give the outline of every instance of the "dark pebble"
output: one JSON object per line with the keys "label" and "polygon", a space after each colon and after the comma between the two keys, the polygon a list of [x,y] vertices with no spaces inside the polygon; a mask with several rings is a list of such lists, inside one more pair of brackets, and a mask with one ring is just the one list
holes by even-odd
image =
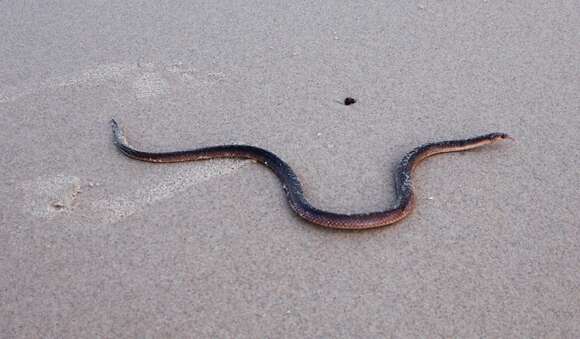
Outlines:
{"label": "dark pebble", "polygon": [[356,100],[355,99],[351,97],[347,97],[346,99],[345,97],[344,104],[348,106],[349,105],[356,103]]}

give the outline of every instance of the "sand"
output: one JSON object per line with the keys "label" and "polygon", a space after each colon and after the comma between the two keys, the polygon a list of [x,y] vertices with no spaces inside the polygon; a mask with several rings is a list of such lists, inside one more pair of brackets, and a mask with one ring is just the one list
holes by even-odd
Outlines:
{"label": "sand", "polygon": [[[117,4],[52,2],[44,4],[0,2],[0,114],[2,118],[0,203],[0,337],[248,337],[580,337],[580,43],[580,9],[576,2],[545,3],[521,1],[473,1],[456,5],[438,1],[345,3],[327,2],[278,3],[154,1]],[[125,158],[112,146],[109,120],[114,117],[125,127],[131,143],[146,150],[169,150],[227,143],[246,143],[270,149],[291,164],[302,180],[308,198],[320,208],[347,213],[381,210],[393,203],[392,172],[402,155],[420,143],[466,137],[494,131],[507,132],[517,140],[466,153],[441,156],[425,163],[416,172],[417,209],[409,218],[393,226],[364,233],[326,230],[302,221],[289,210],[277,180],[266,168],[249,161],[215,161],[166,165],[146,164]],[[356,98],[356,104],[344,106],[346,96]]]}

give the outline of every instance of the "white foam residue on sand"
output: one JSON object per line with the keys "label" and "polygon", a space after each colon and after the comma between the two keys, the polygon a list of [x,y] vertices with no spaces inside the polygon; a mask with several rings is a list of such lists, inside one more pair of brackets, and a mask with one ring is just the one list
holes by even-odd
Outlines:
{"label": "white foam residue on sand", "polygon": [[215,178],[234,173],[251,161],[227,160],[221,160],[219,161],[208,161],[191,166],[180,168],[179,171],[159,180],[157,183],[139,189],[134,192],[108,199],[94,201],[91,205],[92,214],[99,219],[100,222],[113,223],[123,219],[135,213],[142,211],[148,206],[161,201],[173,198],[177,194],[193,189],[197,185]]}
{"label": "white foam residue on sand", "polygon": [[124,197],[114,197],[110,199],[97,200],[90,203],[91,217],[95,221],[106,223],[114,223],[136,213],[140,209],[137,203]]}
{"label": "white foam residue on sand", "polygon": [[40,80],[36,79],[25,82],[18,86],[13,86],[0,89],[0,103],[5,103],[14,101],[26,96],[32,95],[48,89],[71,86],[87,83],[93,84],[98,84],[118,78],[122,78],[138,68],[138,64],[127,64],[114,63],[99,65],[93,68],[86,69],[78,74],[74,74],[56,77]]}
{"label": "white foam residue on sand", "polygon": [[34,95],[47,90],[82,85],[99,85],[109,81],[124,81],[132,87],[138,99],[144,99],[167,94],[170,88],[167,78],[173,79],[178,86],[192,87],[201,87],[215,85],[227,79],[226,73],[218,71],[203,73],[198,71],[190,65],[178,61],[168,65],[149,63],[115,63],[98,65],[84,70],[78,73],[44,79],[33,79],[25,81],[15,86],[8,86],[0,89],[0,104],[16,101],[27,96]]}
{"label": "white foam residue on sand", "polygon": [[[159,178],[153,183],[141,183],[138,188],[131,192],[121,192],[107,198],[90,201],[84,201],[77,196],[81,189],[81,181],[78,177],[66,175],[42,176],[20,183],[20,189],[22,193],[22,209],[23,213],[39,219],[51,219],[61,214],[74,215],[77,206],[83,215],[83,222],[100,223],[114,223],[134,214],[143,211],[150,205],[172,198],[178,194],[192,189],[196,186],[209,180],[231,174],[242,168],[252,161],[227,160],[213,161],[200,162],[194,166],[183,166],[167,176]],[[99,183],[98,187],[103,187]]]}
{"label": "white foam residue on sand", "polygon": [[22,193],[22,204],[24,212],[40,218],[51,218],[60,213],[71,210],[74,201],[81,189],[79,177],[64,175],[57,175],[53,177],[40,177],[27,181],[23,182],[20,186]]}
{"label": "white foam residue on sand", "polygon": [[148,72],[143,74],[143,75],[135,80],[133,84],[137,98],[141,99],[161,95],[166,93],[169,87],[167,82],[163,79],[159,73]]}
{"label": "white foam residue on sand", "polygon": [[137,65],[123,64],[115,64],[106,64],[100,65],[94,68],[85,70],[79,75],[67,77],[63,79],[59,82],[55,80],[53,87],[73,86],[78,84],[87,83],[99,83],[121,77],[134,70],[137,69]]}

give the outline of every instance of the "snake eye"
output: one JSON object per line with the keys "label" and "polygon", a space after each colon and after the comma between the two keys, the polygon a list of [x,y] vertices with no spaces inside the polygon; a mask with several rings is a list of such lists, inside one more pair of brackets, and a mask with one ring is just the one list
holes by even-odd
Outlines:
{"label": "snake eye", "polygon": [[503,133],[494,133],[492,137],[494,139],[499,141],[506,140],[512,140],[514,139],[507,134]]}

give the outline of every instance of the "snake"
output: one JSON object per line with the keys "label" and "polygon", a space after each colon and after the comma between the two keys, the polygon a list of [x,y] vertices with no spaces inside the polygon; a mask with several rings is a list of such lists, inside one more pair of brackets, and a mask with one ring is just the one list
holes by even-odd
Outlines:
{"label": "snake", "polygon": [[367,213],[345,214],[336,213],[319,209],[310,204],[305,197],[301,182],[295,172],[288,164],[275,154],[265,149],[249,145],[223,145],[165,152],[148,152],[135,149],[128,142],[121,127],[112,118],[113,143],[120,152],[130,158],[142,161],[156,163],[172,163],[224,158],[250,159],[267,167],[276,175],[280,182],[290,208],[299,216],[310,223],[334,229],[361,230],[381,227],[393,224],[407,217],[414,209],[416,204],[412,181],[412,175],[417,165],[427,158],[437,154],[467,151],[509,139],[514,140],[508,134],[496,132],[465,139],[427,143],[419,146],[404,155],[396,168],[394,175],[395,197],[393,206],[389,209]]}

